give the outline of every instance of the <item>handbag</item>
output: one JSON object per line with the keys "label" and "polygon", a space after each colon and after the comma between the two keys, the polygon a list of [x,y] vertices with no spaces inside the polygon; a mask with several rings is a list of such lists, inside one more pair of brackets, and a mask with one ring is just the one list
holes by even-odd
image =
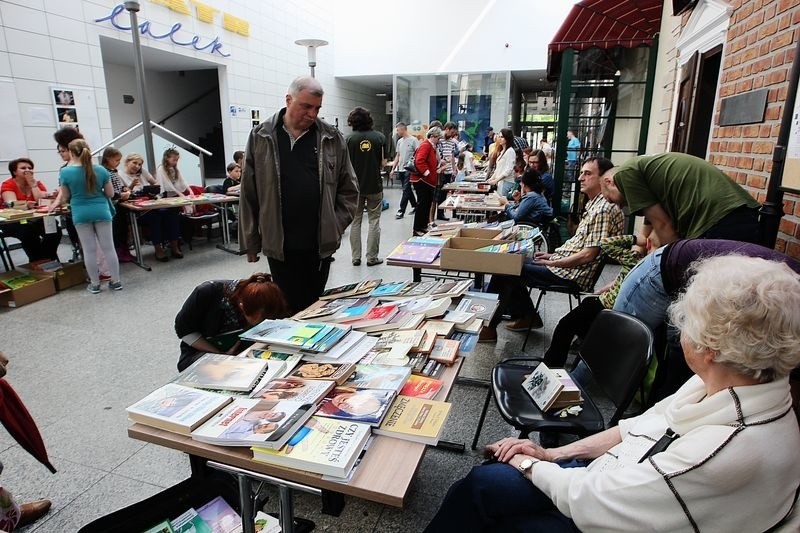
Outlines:
{"label": "handbag", "polygon": [[415,164],[416,154],[420,147],[417,147],[414,151],[413,155],[409,160],[404,166],[403,169],[407,172],[415,174],[420,174]]}

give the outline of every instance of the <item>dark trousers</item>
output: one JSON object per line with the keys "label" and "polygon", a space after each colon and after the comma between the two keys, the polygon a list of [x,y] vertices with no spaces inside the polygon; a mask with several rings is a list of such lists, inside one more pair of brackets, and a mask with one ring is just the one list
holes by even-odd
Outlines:
{"label": "dark trousers", "polygon": [[154,246],[169,242],[176,241],[179,237],[179,213],[178,209],[172,208],[154,210],[147,212],[139,219],[148,225],[149,229],[150,240]]}
{"label": "dark trousers", "polygon": [[295,251],[287,250],[284,254],[284,261],[269,257],[267,258],[272,276],[277,285],[282,289],[292,314],[305,309],[318,300],[327,283],[331,261],[330,257],[321,259],[317,251]]}
{"label": "dark trousers", "polygon": [[756,244],[761,244],[759,232],[759,217],[758,208],[752,208],[745,206],[740,206],[726,215],[718,222],[703,234],[699,238],[710,239],[722,239],[731,240]]}
{"label": "dark trousers", "polygon": [[[474,467],[467,476],[452,485],[434,518],[425,529],[425,533],[502,532],[552,533],[578,532],[574,522],[561,513],[547,496],[538,489],[515,468],[505,463],[493,463]],[[561,466],[566,467],[584,465],[573,462]]]}
{"label": "dark trousers", "polygon": [[580,304],[560,319],[553,333],[551,343],[544,355],[544,363],[552,368],[561,368],[565,365],[570,347],[575,336],[584,338],[594,320],[604,308],[598,297],[587,297],[582,300]]}
{"label": "dark trousers", "polygon": [[127,211],[125,211],[121,208],[117,208],[112,220],[112,232],[115,249],[127,249],[128,227],[128,216]]}
{"label": "dark trousers", "polygon": [[5,236],[18,238],[30,262],[46,259],[51,260],[58,260],[57,249],[61,238],[60,227],[55,233],[49,234],[45,232],[43,220],[31,220],[24,224],[20,223],[14,223],[5,225],[1,228]]}
{"label": "dark trousers", "polygon": [[[438,178],[438,187],[436,188],[435,197],[436,204],[437,206],[443,202],[444,202],[447,196],[447,191],[443,190],[444,185],[453,181],[453,174],[440,174]],[[444,219],[445,217],[443,211],[437,208],[437,218]]]}
{"label": "dark trousers", "polygon": [[66,229],[71,243],[74,249],[80,249],[80,241],[72,219],[71,215],[62,215],[61,219],[63,224]]}
{"label": "dark trousers", "polygon": [[400,181],[402,189],[402,196],[399,207],[399,212],[404,215],[408,204],[410,203],[413,209],[417,207],[417,202],[409,180],[410,176],[407,171],[396,171],[396,175]]}
{"label": "dark trousers", "polygon": [[414,221],[413,228],[414,232],[426,232],[428,226],[430,211],[433,202],[434,188],[422,181],[418,181],[413,184],[417,197],[417,205],[414,217]]}
{"label": "dark trousers", "polygon": [[568,285],[572,282],[555,275],[545,266],[530,264],[524,264],[521,276],[493,275],[486,292],[498,294],[498,307],[488,326],[495,328],[500,323],[502,315],[506,313],[513,318],[521,318],[531,316],[535,313],[535,308],[530,298],[528,286]]}

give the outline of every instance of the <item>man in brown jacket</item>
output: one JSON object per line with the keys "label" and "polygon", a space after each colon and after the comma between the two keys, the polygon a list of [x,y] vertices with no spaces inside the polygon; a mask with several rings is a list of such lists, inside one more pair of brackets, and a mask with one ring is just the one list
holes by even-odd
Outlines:
{"label": "man in brown jacket", "polygon": [[317,117],[322,104],[323,90],[317,79],[300,76],[290,84],[286,98],[286,107],[253,129],[247,142],[245,161],[241,182],[239,232],[240,249],[247,254],[248,262],[256,262],[262,252],[267,258],[273,278],[283,291],[293,313],[306,308],[316,300],[326,285],[332,256],[339,247],[342,235],[353,219],[358,195],[358,182],[349,158],[344,138],[339,131]]}

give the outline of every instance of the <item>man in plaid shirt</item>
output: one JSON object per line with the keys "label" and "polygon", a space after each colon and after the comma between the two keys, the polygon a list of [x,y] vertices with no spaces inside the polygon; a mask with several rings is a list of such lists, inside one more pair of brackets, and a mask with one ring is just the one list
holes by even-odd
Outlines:
{"label": "man in plaid shirt", "polygon": [[575,235],[552,253],[537,252],[531,263],[524,264],[521,276],[494,275],[489,283],[488,292],[499,294],[499,306],[491,321],[480,333],[479,342],[494,342],[497,338],[496,328],[504,312],[508,313],[514,320],[505,326],[512,331],[526,331],[530,327],[542,327],[542,322],[529,297],[527,284],[572,286],[583,291],[589,291],[596,273],[601,266],[601,242],[608,237],[621,235],[623,231],[623,214],[617,206],[606,201],[600,193],[600,176],[614,165],[611,161],[600,157],[588,159],[583,165],[579,179],[581,190],[588,198],[585,213],[579,224]]}

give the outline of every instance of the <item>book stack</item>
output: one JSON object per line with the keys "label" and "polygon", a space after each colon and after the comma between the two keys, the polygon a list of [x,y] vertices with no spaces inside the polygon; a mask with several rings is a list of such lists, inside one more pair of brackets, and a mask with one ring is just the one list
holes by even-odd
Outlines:
{"label": "book stack", "polygon": [[[174,519],[166,519],[148,528],[144,533],[173,533],[184,532],[205,533],[241,533],[243,529],[241,517],[224,498],[218,496],[197,509],[191,507]],[[255,530],[264,533],[280,533],[280,520],[259,510],[254,519]]]}
{"label": "book stack", "polygon": [[581,405],[583,401],[580,390],[565,369],[550,369],[544,363],[540,363],[528,377],[523,381],[522,386],[539,409],[543,411],[558,411],[576,405]]}
{"label": "book stack", "polygon": [[318,353],[327,351],[338,342],[350,331],[351,327],[335,324],[302,322],[291,320],[272,320],[268,319],[241,334],[241,339],[257,342],[261,342],[271,346],[278,346],[295,350]]}
{"label": "book stack", "polygon": [[366,280],[361,282],[349,284],[327,289],[322,293],[319,299],[322,300],[328,300],[342,298],[363,296],[368,294],[381,284],[382,279],[374,279],[372,280]]}

